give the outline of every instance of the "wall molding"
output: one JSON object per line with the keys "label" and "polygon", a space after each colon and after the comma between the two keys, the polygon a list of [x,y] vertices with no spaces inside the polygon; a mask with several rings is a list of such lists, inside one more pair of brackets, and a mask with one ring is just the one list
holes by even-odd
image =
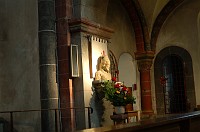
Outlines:
{"label": "wall molding", "polygon": [[114,32],[114,30],[108,27],[102,25],[83,18],[84,19],[73,19],[69,20],[69,24],[70,30],[71,33],[78,32],[84,32],[89,34],[98,36],[106,39],[110,39],[112,35]]}

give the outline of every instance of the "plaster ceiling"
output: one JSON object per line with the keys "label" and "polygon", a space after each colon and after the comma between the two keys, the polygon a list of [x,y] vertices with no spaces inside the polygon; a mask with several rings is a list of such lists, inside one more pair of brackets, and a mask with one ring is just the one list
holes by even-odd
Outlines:
{"label": "plaster ceiling", "polygon": [[156,18],[162,9],[170,0],[138,0],[139,3],[143,11],[144,15],[146,19],[147,24],[150,30],[151,29],[152,29],[153,24]]}

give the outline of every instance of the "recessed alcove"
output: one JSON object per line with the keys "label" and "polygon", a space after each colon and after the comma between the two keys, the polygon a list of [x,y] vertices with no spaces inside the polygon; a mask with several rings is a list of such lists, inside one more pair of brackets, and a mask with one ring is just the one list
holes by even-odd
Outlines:
{"label": "recessed alcove", "polygon": [[[171,46],[166,48],[165,48],[158,53],[155,59],[154,64],[155,91],[156,101],[156,106],[157,114],[159,115],[170,114],[174,114],[192,111],[196,106],[196,100],[195,93],[194,80],[193,71],[192,60],[190,55],[187,50],[184,49],[176,46]],[[168,104],[166,102],[166,97],[163,85],[161,85],[160,81],[160,77],[165,76],[164,71],[163,69],[166,58],[170,58],[170,57],[176,60],[178,57],[179,59],[175,62],[172,63],[180,62],[182,63],[183,69],[181,69],[180,63],[176,68],[175,70],[174,63],[172,68],[177,72],[177,70],[181,70],[182,71],[178,73],[183,73],[178,76],[182,76],[182,82],[175,80],[175,78],[172,78],[173,84],[172,88],[175,90],[176,87],[180,88],[179,86],[181,86],[184,90],[184,94],[185,98],[184,98],[186,107],[187,108],[182,111],[173,111],[172,109],[172,112],[167,111]],[[176,85],[178,83],[182,83],[182,84],[178,86]],[[180,91],[178,91],[179,96],[180,95]]]}

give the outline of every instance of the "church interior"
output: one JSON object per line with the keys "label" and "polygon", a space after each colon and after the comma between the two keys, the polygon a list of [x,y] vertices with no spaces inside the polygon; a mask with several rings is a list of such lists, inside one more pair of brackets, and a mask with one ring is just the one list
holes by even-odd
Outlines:
{"label": "church interior", "polygon": [[[36,0],[20,0],[16,1],[10,0],[0,0],[0,107],[0,132],[58,132],[81,131],[147,131],[159,131],[162,129],[167,132],[172,131],[194,131],[200,128],[198,124],[200,120],[200,77],[200,0]],[[116,82],[122,82],[125,90],[135,99],[131,104],[131,110],[125,109],[125,112],[121,114],[115,114],[116,108],[113,103],[105,98],[106,94],[102,89],[104,82],[113,80],[113,77]],[[172,119],[166,118],[171,116],[179,118]],[[103,65],[102,57],[107,60]],[[157,121],[162,119],[166,119],[162,123]]]}

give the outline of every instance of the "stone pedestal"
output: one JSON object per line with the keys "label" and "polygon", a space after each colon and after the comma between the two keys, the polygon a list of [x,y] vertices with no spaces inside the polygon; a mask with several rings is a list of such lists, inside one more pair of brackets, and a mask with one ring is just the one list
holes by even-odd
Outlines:
{"label": "stone pedestal", "polygon": [[126,123],[126,120],[128,120],[128,114],[119,114],[115,115],[111,115],[110,117],[113,121],[115,126],[116,125],[118,124],[122,124]]}

